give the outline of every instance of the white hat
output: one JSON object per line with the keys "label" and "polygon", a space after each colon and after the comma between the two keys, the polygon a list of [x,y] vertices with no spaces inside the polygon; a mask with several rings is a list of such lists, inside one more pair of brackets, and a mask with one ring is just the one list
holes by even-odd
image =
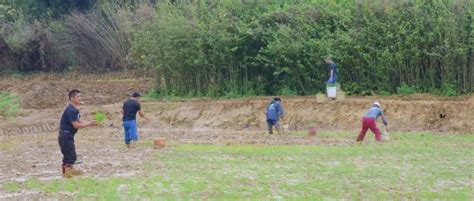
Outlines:
{"label": "white hat", "polygon": [[381,107],[380,103],[376,101],[376,102],[373,103],[373,106],[376,106],[380,108]]}

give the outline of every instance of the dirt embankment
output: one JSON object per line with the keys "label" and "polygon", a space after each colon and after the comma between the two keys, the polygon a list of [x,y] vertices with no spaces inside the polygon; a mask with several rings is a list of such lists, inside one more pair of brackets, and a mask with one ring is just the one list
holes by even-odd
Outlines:
{"label": "dirt embankment", "polygon": [[[145,107],[162,127],[170,126],[198,128],[221,128],[240,129],[265,128],[264,109],[269,100],[261,99],[253,100],[211,101],[196,101],[172,103],[146,103]],[[381,102],[390,123],[391,130],[404,131],[428,131],[462,133],[474,133],[474,102],[470,101],[417,101],[383,100]],[[288,98],[283,100],[283,104],[286,110],[286,115],[281,124],[288,125],[290,129],[298,130],[313,127],[334,130],[349,130],[359,128],[361,116],[370,106],[374,99],[368,98],[350,98],[341,103],[333,102],[318,104],[313,96],[303,98]]]}
{"label": "dirt embankment", "polygon": [[[402,131],[430,131],[452,133],[474,133],[474,95],[451,98],[440,98],[427,95],[415,95],[410,97],[351,97],[342,102],[335,102],[317,103],[315,97],[301,97],[283,98],[283,105],[286,111],[286,116],[282,121],[282,125],[288,125],[290,129],[297,130],[315,127],[331,130],[351,130],[359,128],[361,115],[369,108],[372,102],[376,100],[380,101],[390,124],[391,130]],[[20,79],[7,79],[0,81],[0,90],[7,90],[20,96],[22,100],[22,107],[27,109],[25,115],[0,123],[0,127],[8,128],[21,126],[22,122],[46,123],[50,124],[58,121],[62,108],[65,104],[67,91],[73,88],[84,90],[83,99],[85,103],[82,107],[83,116],[87,117],[90,113],[99,110],[107,113],[109,119],[104,125],[120,128],[121,122],[121,102],[133,91],[146,91],[153,86],[153,80],[148,78],[140,78],[130,74],[110,74],[106,76],[88,76],[80,75],[65,77],[59,77],[49,74]],[[266,127],[264,110],[271,97],[261,97],[248,99],[224,100],[157,101],[143,103],[143,109],[152,119],[152,123],[142,125],[149,128],[187,128],[200,129],[205,128],[243,130],[241,129],[262,130]],[[18,130],[13,132],[22,133]]]}
{"label": "dirt embankment", "polygon": [[17,78],[10,77],[4,78],[0,81],[0,91],[9,91],[20,96],[21,100],[22,108],[27,109],[42,109],[64,107],[67,101],[67,92],[73,89],[83,90],[83,102],[87,105],[101,105],[115,103],[120,100],[122,100],[131,95],[132,92],[137,91],[144,93],[153,87],[154,79],[144,75],[140,75],[134,72],[128,73],[113,73],[98,75],[68,74],[42,74]]}

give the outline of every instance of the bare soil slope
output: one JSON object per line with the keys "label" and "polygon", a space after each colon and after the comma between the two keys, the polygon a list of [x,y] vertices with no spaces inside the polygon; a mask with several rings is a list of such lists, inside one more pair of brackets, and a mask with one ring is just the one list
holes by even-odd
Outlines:
{"label": "bare soil slope", "polygon": [[[391,130],[404,131],[430,131],[452,133],[474,133],[474,95],[449,98],[420,94],[407,97],[350,97],[342,102],[335,102],[317,103],[315,96],[283,98],[283,104],[287,114],[281,123],[293,130],[300,130],[309,127],[315,127],[332,130],[351,130],[359,128],[361,115],[369,108],[372,102],[376,100],[380,101],[390,123]],[[107,112],[108,118],[106,125],[120,129],[121,121],[121,102],[133,91],[145,92],[153,86],[153,79],[140,77],[131,73],[125,74],[118,73],[99,76],[95,75],[70,75],[62,77],[54,74],[46,74],[17,79],[13,78],[4,79],[0,81],[0,90],[6,90],[21,97],[23,111],[21,116],[9,119],[0,122],[0,134],[9,135],[36,132],[33,130],[53,130],[66,103],[68,90],[75,88],[82,90],[84,103],[82,111],[84,117],[95,111]],[[201,100],[159,101],[143,102],[143,110],[154,120],[145,127],[151,128],[169,128],[208,129],[261,130],[265,128],[264,110],[271,97],[254,98],[227,100]]]}

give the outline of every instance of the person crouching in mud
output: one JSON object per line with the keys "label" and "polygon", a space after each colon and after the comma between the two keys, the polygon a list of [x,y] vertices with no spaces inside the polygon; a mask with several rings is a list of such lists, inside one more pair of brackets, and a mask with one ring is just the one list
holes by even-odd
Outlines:
{"label": "person crouching in mud", "polygon": [[282,118],[284,115],[284,110],[281,104],[281,100],[280,97],[275,97],[272,102],[268,105],[265,114],[266,114],[266,118],[268,129],[269,134],[273,134],[273,125],[278,131],[280,130],[280,126],[278,122],[280,118]]}

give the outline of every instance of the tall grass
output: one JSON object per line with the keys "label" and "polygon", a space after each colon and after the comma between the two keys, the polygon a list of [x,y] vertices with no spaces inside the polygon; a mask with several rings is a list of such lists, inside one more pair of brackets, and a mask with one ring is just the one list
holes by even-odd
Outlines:
{"label": "tall grass", "polygon": [[4,117],[5,118],[17,115],[20,111],[20,101],[19,97],[15,96],[8,92],[2,91],[0,91],[0,117]]}
{"label": "tall grass", "polygon": [[[62,17],[48,17],[43,16],[36,19],[26,12],[30,9],[45,9],[44,5],[39,2],[33,3],[28,0],[22,3],[12,3],[18,11],[18,15],[11,21],[0,20],[4,26],[0,35],[6,37],[6,44],[12,49],[19,64],[15,68],[20,71],[60,71],[75,70],[93,72],[102,72],[126,69],[132,67],[129,55],[130,45],[135,25],[140,23],[145,12],[152,5],[150,1],[140,0],[120,0],[80,3],[74,6],[87,7],[94,4],[88,12],[65,3],[70,6]],[[58,12],[54,16],[65,11],[51,10],[51,12]],[[62,4],[55,2],[53,7]],[[26,8],[31,4],[33,8]]]}

